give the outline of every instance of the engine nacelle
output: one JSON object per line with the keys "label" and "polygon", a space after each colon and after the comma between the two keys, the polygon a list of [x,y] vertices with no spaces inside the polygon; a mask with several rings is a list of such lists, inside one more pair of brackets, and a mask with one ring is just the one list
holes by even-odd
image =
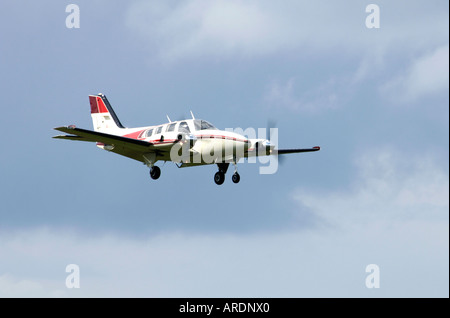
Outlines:
{"label": "engine nacelle", "polygon": [[254,155],[267,155],[271,154],[275,146],[271,144],[268,140],[264,139],[253,139],[251,140],[250,141],[248,151],[254,153]]}
{"label": "engine nacelle", "polygon": [[97,142],[96,145],[100,148],[108,151],[112,151],[113,150],[115,146],[110,144],[106,144],[99,142]]}

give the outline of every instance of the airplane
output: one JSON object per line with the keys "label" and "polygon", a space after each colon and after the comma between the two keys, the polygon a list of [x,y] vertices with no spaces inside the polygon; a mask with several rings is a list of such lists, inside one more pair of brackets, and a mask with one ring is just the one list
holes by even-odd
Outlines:
{"label": "airplane", "polygon": [[74,125],[53,128],[68,135],[56,135],[52,138],[78,141],[95,142],[99,148],[142,162],[150,168],[150,177],[155,180],[161,176],[161,169],[154,164],[159,161],[173,161],[179,168],[215,164],[219,167],[214,176],[214,180],[217,185],[223,184],[230,162],[236,167],[232,177],[233,183],[239,183],[240,176],[237,170],[237,163],[243,158],[319,151],[320,147],[316,147],[300,149],[276,149],[269,139],[257,138],[250,138],[238,133],[218,129],[206,120],[196,119],[191,111],[192,119],[173,121],[167,116],[169,122],[161,125],[132,128],[127,128],[123,126],[105,95],[101,93],[97,95],[89,95],[90,107],[94,130],[78,128]]}

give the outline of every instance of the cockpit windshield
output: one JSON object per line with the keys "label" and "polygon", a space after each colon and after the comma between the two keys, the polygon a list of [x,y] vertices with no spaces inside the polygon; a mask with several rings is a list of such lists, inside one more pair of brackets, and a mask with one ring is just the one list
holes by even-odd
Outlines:
{"label": "cockpit windshield", "polygon": [[196,130],[217,130],[217,128],[215,127],[210,123],[204,120],[201,120],[198,119],[194,120],[194,125]]}

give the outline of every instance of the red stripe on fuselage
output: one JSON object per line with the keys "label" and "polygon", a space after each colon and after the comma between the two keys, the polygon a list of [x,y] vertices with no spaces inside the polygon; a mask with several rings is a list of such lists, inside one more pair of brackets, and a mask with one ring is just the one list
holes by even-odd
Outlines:
{"label": "red stripe on fuselage", "polygon": [[155,145],[161,144],[172,143],[176,142],[178,140],[176,139],[168,139],[170,140],[158,141],[159,140],[149,141],[149,142]]}
{"label": "red stripe on fuselage", "polygon": [[241,139],[228,136],[220,135],[196,135],[197,138],[204,139],[224,139],[228,140],[244,142],[248,142],[248,140]]}
{"label": "red stripe on fuselage", "polygon": [[[220,139],[236,141],[241,142],[248,142],[248,140],[241,139],[228,136],[220,135],[195,135],[197,138],[202,139]],[[146,131],[146,129],[142,130],[141,130],[128,134],[122,136],[124,137],[141,140],[144,138],[139,138],[144,131]],[[165,140],[161,141],[158,139],[154,140],[149,140],[148,142],[153,144],[155,145],[171,143],[178,141],[177,139],[163,139]]]}
{"label": "red stripe on fuselage", "polygon": [[144,131],[146,130],[141,130],[128,134],[122,136],[125,137],[134,139],[138,139],[139,135]]}

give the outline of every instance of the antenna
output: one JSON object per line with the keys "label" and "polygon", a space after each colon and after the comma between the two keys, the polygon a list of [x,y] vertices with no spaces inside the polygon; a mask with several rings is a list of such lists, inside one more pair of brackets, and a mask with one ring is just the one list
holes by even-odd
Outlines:
{"label": "antenna", "polygon": [[167,118],[170,123],[172,122],[168,115],[166,115]]}
{"label": "antenna", "polygon": [[192,111],[190,111],[190,113],[192,117],[192,119],[194,119],[195,121],[195,119],[194,115]]}

